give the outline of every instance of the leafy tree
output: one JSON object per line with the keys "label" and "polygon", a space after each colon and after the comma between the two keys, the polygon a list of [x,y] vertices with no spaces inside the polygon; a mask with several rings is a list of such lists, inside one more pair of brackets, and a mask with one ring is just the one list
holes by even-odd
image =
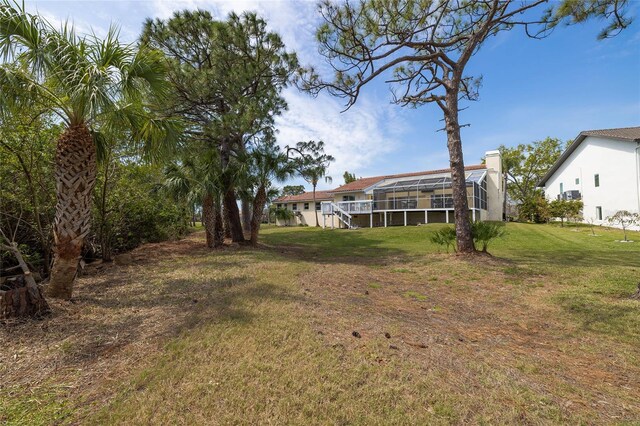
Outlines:
{"label": "leafy tree", "polygon": [[2,0],[0,4],[0,51],[5,63],[0,66],[0,109],[14,103],[33,103],[54,114],[62,121],[64,130],[58,140],[55,158],[55,176],[57,201],[54,225],[55,255],[48,290],[50,296],[71,299],[73,292],[73,285],[84,240],[90,229],[91,197],[96,177],[96,147],[102,139],[101,132],[105,134],[115,128],[128,128],[131,132],[130,137],[136,141],[145,141],[150,152],[169,146],[175,134],[169,122],[152,113],[151,105],[145,102],[166,92],[165,68],[160,53],[149,49],[120,44],[116,30],[112,27],[103,40],[94,35],[79,36],[68,23],[58,30],[40,16],[26,13],[21,5]]}
{"label": "leafy tree", "polygon": [[0,109],[0,200],[0,229],[9,235],[11,229],[15,230],[16,242],[21,246],[22,254],[44,277],[48,277],[51,264],[51,249],[55,199],[55,187],[53,181],[53,154],[55,150],[55,142],[61,131],[60,126],[54,123],[53,117],[41,114],[41,110],[32,106]]}
{"label": "leafy tree", "polygon": [[583,202],[579,200],[571,200],[558,199],[550,201],[549,205],[550,217],[561,218],[561,226],[564,226],[564,220],[571,217],[575,217],[579,215],[583,207]]}
{"label": "leafy tree", "polygon": [[574,0],[562,0],[546,6],[547,0],[520,2],[497,0],[458,0],[441,2],[429,0],[360,0],[335,3],[329,0],[324,0],[319,6],[324,22],[317,31],[321,54],[328,59],[335,72],[332,81],[323,80],[312,68],[302,75],[301,86],[315,94],[324,89],[337,96],[347,98],[347,108],[355,104],[363,88],[370,82],[381,78],[393,85],[393,102],[404,106],[415,107],[434,102],[443,112],[450,161],[458,251],[466,253],[474,251],[471,227],[468,218],[468,206],[459,118],[460,100],[477,100],[481,78],[465,74],[470,60],[487,39],[501,32],[522,26],[529,36],[542,37],[561,22],[581,22],[593,16],[606,18],[611,21],[601,36],[609,36],[628,25],[628,20],[622,19],[626,0],[590,0],[582,7]]}
{"label": "leafy tree", "polygon": [[294,166],[303,179],[312,185],[314,211],[315,215],[316,227],[319,227],[318,211],[315,209],[316,199],[316,188],[320,180],[324,178],[326,182],[332,182],[332,178],[326,174],[330,163],[335,160],[333,156],[324,153],[324,141],[310,141],[306,142],[302,141],[297,143],[295,147],[287,147],[287,154],[295,154]]}
{"label": "leafy tree", "polygon": [[542,192],[537,192],[534,196],[518,206],[518,216],[521,221],[528,221],[536,223],[547,223],[552,218],[549,201],[547,200]]}
{"label": "leafy tree", "polygon": [[299,195],[304,193],[305,189],[303,185],[288,185],[283,187],[282,191],[282,195],[284,196]]}
{"label": "leafy tree", "polygon": [[346,184],[350,183],[356,180],[356,178],[355,174],[351,173],[350,173],[347,171],[345,171],[343,175],[345,185]]}
{"label": "leafy tree", "polygon": [[95,219],[85,245],[89,256],[99,255],[103,260],[110,260],[114,254],[125,252],[147,242],[157,242],[182,236],[187,232],[190,212],[185,203],[175,201],[156,189],[164,178],[161,166],[134,161],[124,152],[114,152],[109,162],[103,162],[98,174],[94,200],[93,215]]}
{"label": "leafy tree", "polygon": [[530,206],[536,204],[536,200],[543,192],[536,186],[561,155],[565,147],[564,143],[558,139],[549,137],[540,141],[535,141],[529,144],[520,144],[515,147],[500,146],[499,150],[501,154],[505,185],[508,195],[519,207],[526,204]]}
{"label": "leafy tree", "polygon": [[632,226],[640,224],[640,214],[627,211],[628,210],[623,210],[615,212],[615,214],[607,218],[607,220],[610,224],[615,226],[619,226],[623,229],[624,237],[624,242],[629,241],[627,237],[627,229]]}
{"label": "leafy tree", "polygon": [[296,55],[286,51],[284,44],[276,33],[268,31],[266,22],[253,13],[231,14],[225,21],[215,21],[209,12],[198,10],[177,12],[168,20],[147,21],[141,38],[143,42],[163,51],[171,59],[171,78],[175,91],[174,105],[170,105],[171,110],[185,118],[191,125],[188,131],[189,136],[206,140],[210,148],[220,151],[220,177],[225,216],[234,241],[241,242],[244,238],[237,201],[236,187],[246,171],[247,143],[257,134],[273,128],[275,116],[280,114],[287,106],[280,93],[297,67]]}

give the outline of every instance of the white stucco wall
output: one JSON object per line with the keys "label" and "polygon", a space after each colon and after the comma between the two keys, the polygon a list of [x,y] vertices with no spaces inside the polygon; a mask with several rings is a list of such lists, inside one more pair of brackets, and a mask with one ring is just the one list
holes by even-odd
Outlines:
{"label": "white stucco wall", "polygon": [[[304,210],[304,205],[307,201],[300,201],[298,202],[276,203],[289,210],[293,210],[293,206],[295,203],[298,209],[293,211],[298,214],[289,221],[276,220],[276,225],[281,226],[295,226],[302,225],[315,226],[315,217],[313,201],[308,201],[309,207],[309,210]],[[322,225],[322,212],[318,210],[318,220],[321,227]],[[319,203],[326,200],[316,200]]]}
{"label": "white stucco wall", "polygon": [[504,194],[504,182],[502,172],[502,161],[500,152],[496,150],[486,152],[485,156],[485,160],[487,168],[487,174],[486,178],[487,184],[487,214],[479,220],[499,221],[503,220]]}
{"label": "white stucco wall", "polygon": [[[620,210],[638,212],[640,208],[639,192],[640,188],[640,179],[638,175],[638,156],[636,143],[605,138],[588,136],[582,142],[545,184],[545,195],[550,200],[556,199],[560,191],[560,184],[563,183],[563,191],[579,190],[584,204],[583,214],[585,221],[593,220],[597,224],[609,225],[605,218]],[[598,220],[596,216],[596,206],[602,207],[602,220]],[[595,177],[598,173],[600,183],[599,187],[595,187]],[[578,178],[580,183],[575,183]]]}

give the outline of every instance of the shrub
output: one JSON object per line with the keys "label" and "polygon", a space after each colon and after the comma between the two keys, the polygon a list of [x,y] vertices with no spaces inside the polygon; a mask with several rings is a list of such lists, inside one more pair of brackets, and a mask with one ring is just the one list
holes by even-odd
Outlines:
{"label": "shrub", "polygon": [[478,245],[481,245],[481,251],[486,253],[489,242],[494,239],[505,235],[505,224],[502,222],[479,221],[475,222],[472,222],[472,233],[475,247],[478,251]]}
{"label": "shrub", "polygon": [[456,242],[456,233],[455,229],[451,227],[446,226],[433,233],[430,238],[431,242],[442,246],[446,246],[447,252],[449,252],[449,247],[453,246],[454,251],[456,251],[455,240]]}

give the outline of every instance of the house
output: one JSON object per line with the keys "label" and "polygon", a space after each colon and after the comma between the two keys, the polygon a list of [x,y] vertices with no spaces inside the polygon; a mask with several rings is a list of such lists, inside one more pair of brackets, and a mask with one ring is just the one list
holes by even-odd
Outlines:
{"label": "house", "polygon": [[316,212],[318,212],[318,216],[320,223],[322,223],[321,202],[328,202],[333,200],[333,195],[331,191],[316,191],[315,196],[315,206],[314,202],[313,192],[306,192],[302,194],[283,196],[273,201],[277,208],[283,208],[293,211],[294,215],[292,219],[286,220],[276,219],[276,224],[281,226],[285,225],[306,225],[315,226],[316,222]]}
{"label": "house", "polygon": [[[453,223],[454,219],[450,169],[434,170],[361,178],[332,190],[317,192],[315,209],[321,214],[320,223],[323,227],[342,228],[416,225],[426,223]],[[485,164],[468,166],[465,169],[470,220],[502,220],[504,198],[501,159],[499,151],[488,151],[485,157]],[[294,196],[281,197],[274,201],[277,207],[295,211],[297,217],[289,223],[277,220],[277,225],[315,224],[315,213],[313,209],[311,192]]]}
{"label": "house", "polygon": [[640,127],[583,131],[575,139],[539,183],[548,199],[580,199],[584,202],[583,215],[585,221],[600,224],[606,224],[607,217],[611,216],[621,209],[640,213]]}

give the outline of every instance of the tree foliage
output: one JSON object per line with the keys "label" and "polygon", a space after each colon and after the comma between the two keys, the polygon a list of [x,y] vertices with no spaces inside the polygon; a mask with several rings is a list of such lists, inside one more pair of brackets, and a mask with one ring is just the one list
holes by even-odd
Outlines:
{"label": "tree foliage", "polygon": [[356,180],[357,179],[354,173],[350,173],[347,171],[345,171],[343,175],[344,183],[347,184],[352,182]]}
{"label": "tree foliage", "polygon": [[305,191],[305,189],[303,185],[287,185],[282,188],[281,194],[284,196],[287,196],[303,194]]}
{"label": "tree foliage", "polygon": [[[533,210],[535,206],[540,205],[539,201],[542,191],[538,186],[543,177],[558,159],[567,145],[558,139],[547,137],[546,139],[526,144],[520,144],[515,147],[506,147],[502,145],[498,148],[501,154],[503,171],[505,178],[508,196],[518,206],[523,220],[529,220],[531,214],[536,214]],[[544,216],[543,212],[539,212],[539,216]]]}

